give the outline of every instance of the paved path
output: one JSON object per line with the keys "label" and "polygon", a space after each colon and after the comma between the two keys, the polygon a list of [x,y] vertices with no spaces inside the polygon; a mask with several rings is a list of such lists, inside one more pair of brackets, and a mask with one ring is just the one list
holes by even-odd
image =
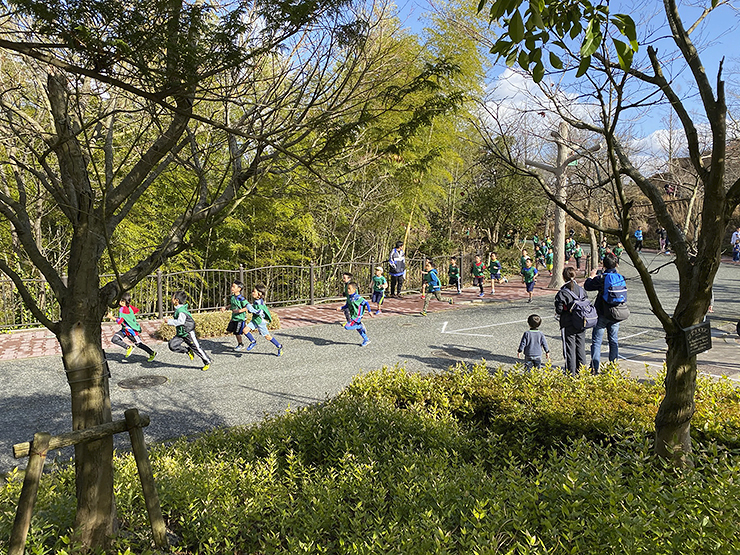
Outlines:
{"label": "paved path", "polygon": [[[209,372],[201,372],[199,362],[171,352],[162,343],[152,364],[138,350],[126,361],[122,349],[115,347],[106,350],[111,372],[110,391],[114,419],[121,419],[126,408],[135,407],[152,418],[145,434],[147,441],[156,442],[226,426],[247,425],[281,412],[319,402],[340,392],[356,375],[388,365],[403,365],[408,371],[433,372],[443,370],[456,362],[473,363],[485,360],[491,369],[516,363],[516,349],[530,313],[540,313],[555,365],[563,364],[558,327],[553,314],[553,291],[537,288],[533,303],[527,304],[521,283],[498,286],[496,296],[478,299],[475,289],[467,289],[452,307],[432,300],[427,317],[420,316],[421,302],[418,294],[401,299],[389,299],[381,316],[366,319],[371,345],[361,349],[359,335],[336,324],[343,316],[335,310],[339,303],[277,309],[284,327],[275,334],[285,347],[284,357],[276,357],[274,347],[262,339],[251,353],[234,352],[234,337],[203,339],[204,348],[213,355],[214,364]],[[69,388],[54,339],[46,332],[27,332],[0,336],[0,349],[32,357],[0,361],[0,473],[25,462],[12,460],[11,444],[29,440],[36,431],[47,431],[55,435],[70,430]],[[726,375],[740,382],[740,346],[733,331],[740,312],[740,266],[722,264],[715,286],[715,313],[712,317],[714,348],[698,357],[700,371],[712,375]],[[620,270],[627,276],[632,316],[620,327],[621,366],[639,378],[663,363],[665,355],[664,335],[649,307],[633,268],[624,263]],[[653,275],[666,309],[671,311],[677,299],[675,268],[669,264]],[[166,382],[153,388],[130,389],[126,382],[149,376],[161,376]],[[649,268],[659,269],[669,257],[645,254]],[[116,449],[129,449],[126,437],[116,438]],[[70,459],[72,450],[53,453],[51,458]]]}
{"label": "paved path", "polygon": [[[58,342],[53,334],[45,328],[0,334],[0,361],[44,356],[61,355],[61,350]],[[344,303],[336,302],[323,304],[294,306],[274,309],[280,320],[282,330],[314,325],[335,323],[343,318],[342,313],[335,310]],[[453,296],[457,305],[484,302],[525,299],[526,293],[520,281],[497,285],[495,295],[490,295],[490,287],[486,287],[486,294],[484,298],[478,298],[478,289],[466,288],[460,296],[453,291],[446,291],[442,294]],[[379,318],[401,315],[418,314],[423,304],[419,294],[408,294],[399,299],[395,298],[387,299],[384,303],[382,312]],[[161,320],[140,320],[143,340],[157,350],[162,349],[155,346],[159,341],[155,334],[161,325]],[[120,348],[111,343],[110,339],[120,326],[114,323],[103,323],[103,349],[108,350],[116,350]],[[535,289],[534,295],[539,296],[554,294],[545,288],[550,278],[543,274],[540,286]],[[434,312],[441,310],[454,309],[456,305],[451,306],[431,300],[429,311]]]}

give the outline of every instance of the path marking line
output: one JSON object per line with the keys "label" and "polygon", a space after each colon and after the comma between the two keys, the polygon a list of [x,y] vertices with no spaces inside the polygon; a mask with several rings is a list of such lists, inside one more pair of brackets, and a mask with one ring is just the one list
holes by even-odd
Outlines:
{"label": "path marking line", "polygon": [[655,330],[647,330],[640,332],[623,337],[620,337],[619,340],[621,342],[623,340],[627,339],[648,333]]}
{"label": "path marking line", "polygon": [[[481,326],[479,326],[450,331],[445,331],[448,322],[443,323],[442,333],[454,334],[458,334],[460,332],[483,329],[487,328],[514,324],[523,323],[527,322],[527,319],[517,320],[518,321],[503,322]],[[542,317],[542,320],[550,319],[554,319],[556,317],[554,315]],[[484,335],[487,337],[489,335]]]}

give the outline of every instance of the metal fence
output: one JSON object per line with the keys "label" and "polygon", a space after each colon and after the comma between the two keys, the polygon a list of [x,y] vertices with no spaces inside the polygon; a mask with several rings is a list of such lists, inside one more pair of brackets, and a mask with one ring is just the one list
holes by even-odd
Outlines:
{"label": "metal fence", "polygon": [[[179,290],[185,291],[190,299],[190,308],[194,311],[211,311],[226,305],[232,282],[237,279],[245,284],[244,294],[248,297],[255,284],[263,283],[267,288],[267,303],[274,306],[320,303],[341,298],[343,289],[340,280],[342,272],[351,272],[362,294],[369,294],[375,266],[383,266],[388,279],[388,261],[369,261],[365,262],[345,262],[322,265],[294,266],[271,266],[256,268],[246,268],[242,266],[233,270],[211,269],[152,274],[137,284],[131,292],[134,304],[140,309],[142,317],[153,317],[162,318],[171,308],[170,300],[173,293]],[[0,279],[0,329],[33,327],[41,325],[25,306],[13,282],[8,279]],[[60,316],[59,307],[53,293],[44,279],[24,280],[24,284],[45,314],[53,320],[58,320]],[[404,291],[418,292],[422,290],[422,270],[427,257],[406,259],[407,274],[403,287]],[[442,283],[447,283],[448,256],[431,258],[438,270]],[[464,278],[472,261],[472,255],[456,255]],[[101,283],[106,283],[114,279],[114,275],[100,275]]]}

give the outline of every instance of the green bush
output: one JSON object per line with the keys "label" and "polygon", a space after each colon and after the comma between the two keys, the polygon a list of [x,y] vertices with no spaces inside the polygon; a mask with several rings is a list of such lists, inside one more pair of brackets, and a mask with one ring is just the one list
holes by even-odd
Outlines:
{"label": "green bush", "polygon": [[[485,366],[459,367],[438,376],[410,374],[399,368],[385,369],[356,378],[342,394],[327,402],[268,419],[255,426],[217,430],[193,440],[182,439],[149,449],[168,528],[180,538],[177,554],[252,553],[347,553],[351,554],[416,553],[588,554],[597,553],[735,553],[740,527],[739,484],[740,452],[723,444],[736,430],[738,397],[728,382],[698,381],[694,469],[678,470],[653,457],[650,438],[651,422],[661,395],[659,386],[631,381],[612,368],[605,376],[569,378],[550,370],[490,374]],[[72,466],[44,476],[29,538],[29,554],[75,553],[69,542],[74,490]],[[133,457],[116,457],[116,497],[122,531],[111,553],[150,553],[150,537]],[[6,547],[21,483],[11,479],[0,492],[0,551]]]}
{"label": "green bush", "polygon": [[[226,335],[226,329],[231,318],[231,314],[228,311],[224,312],[213,312],[195,313],[192,315],[196,325],[195,331],[198,338],[220,337]],[[162,322],[157,330],[154,334],[161,340],[168,341],[175,336],[175,327]],[[268,330],[276,330],[280,329],[280,321],[278,316],[274,310],[271,311],[272,321],[268,325]]]}

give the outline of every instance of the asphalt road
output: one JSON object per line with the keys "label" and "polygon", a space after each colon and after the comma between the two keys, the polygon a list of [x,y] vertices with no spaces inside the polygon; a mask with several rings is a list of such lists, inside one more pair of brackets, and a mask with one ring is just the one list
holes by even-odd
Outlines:
{"label": "asphalt road", "polygon": [[[344,330],[339,324],[310,326],[275,333],[284,346],[284,355],[276,358],[274,346],[259,337],[257,349],[250,353],[233,352],[234,338],[226,337],[202,342],[215,361],[208,372],[201,372],[198,360],[191,362],[186,356],[168,352],[163,344],[154,363],[148,363],[139,349],[124,363],[122,350],[110,351],[111,399],[115,419],[121,419],[125,410],[134,406],[151,417],[151,425],[144,431],[148,441],[161,441],[218,427],[253,423],[266,416],[325,400],[342,390],[357,374],[400,363],[410,371],[440,371],[459,361],[470,363],[485,359],[490,366],[515,364],[518,344],[530,313],[540,314],[555,364],[562,363],[558,324],[554,317],[552,297],[536,297],[531,304],[521,301],[468,304],[423,316],[417,315],[366,319],[371,344],[361,349],[358,332]],[[30,440],[36,431],[46,431],[54,435],[70,430],[69,391],[59,356],[0,362],[3,392],[0,402],[0,473],[17,465],[24,467],[26,462],[12,459],[12,444]],[[664,344],[662,330],[649,308],[645,293],[633,267],[624,262],[619,270],[628,278],[630,318],[620,326],[621,355],[629,360]],[[714,327],[734,325],[740,315],[740,266],[723,264],[715,282],[715,313],[711,321]],[[655,273],[655,283],[666,308],[671,312],[677,300],[677,274],[672,264]],[[166,376],[165,384],[143,389],[124,389],[120,382],[145,375]],[[645,255],[645,261],[653,270],[672,259],[667,255]],[[70,449],[49,455],[65,461],[73,453]],[[122,434],[116,441],[117,448],[128,449],[128,438]]]}

